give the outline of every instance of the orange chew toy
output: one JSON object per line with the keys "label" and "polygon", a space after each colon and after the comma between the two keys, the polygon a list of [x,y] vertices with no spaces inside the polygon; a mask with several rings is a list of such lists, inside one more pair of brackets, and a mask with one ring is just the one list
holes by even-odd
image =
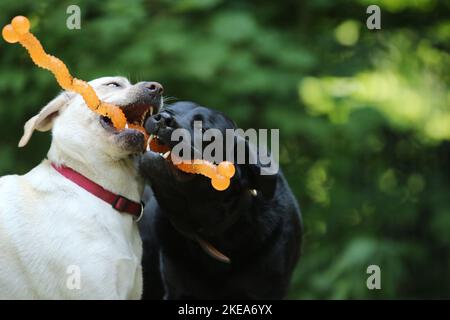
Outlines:
{"label": "orange chew toy", "polygon": [[189,173],[200,174],[211,179],[211,184],[216,190],[221,191],[226,190],[230,185],[230,180],[235,174],[236,170],[231,162],[224,161],[217,165],[205,160],[194,160],[192,161],[184,161],[180,163],[175,165],[179,169],[184,172]]}
{"label": "orange chew toy", "polygon": [[211,179],[211,183],[214,188],[219,191],[222,191],[228,188],[230,184],[230,179],[234,176],[235,172],[235,168],[233,164],[226,161],[222,162],[217,166],[205,160],[195,160],[192,162],[188,162],[184,161],[181,163],[176,165],[177,168],[186,173],[201,174]]}
{"label": "orange chew toy", "polygon": [[[196,159],[191,161],[182,160],[181,162],[173,164],[179,169],[184,172],[194,174],[200,174],[205,176],[211,179],[211,183],[215,190],[221,191],[225,190],[229,187],[230,183],[230,179],[234,176],[235,172],[235,167],[231,162],[225,161],[221,162],[219,165],[215,165],[209,161]],[[149,147],[153,152],[164,153],[170,151],[169,147],[159,142],[159,140],[155,138],[151,138],[149,142]],[[172,156],[170,159],[173,160]]]}
{"label": "orange chew toy", "polygon": [[[119,107],[100,101],[93,88],[86,82],[72,77],[66,65],[59,59],[46,53],[38,39],[34,35],[29,32],[30,24],[29,20],[25,17],[21,16],[16,16],[10,23],[3,28],[2,35],[5,40],[10,43],[14,43],[19,42],[22,46],[26,48],[33,62],[40,67],[51,71],[54,75],[58,83],[63,89],[73,91],[81,95],[90,109],[97,113],[110,118],[114,126],[120,130],[124,129],[127,123],[126,117],[123,112]],[[195,160],[192,162],[184,162],[177,164],[177,168],[187,173],[201,174],[211,179],[212,186],[217,190],[221,191],[227,189],[230,184],[230,179],[235,175],[235,169],[233,164],[229,162],[222,162],[217,166],[205,160]],[[147,141],[148,135],[142,127],[130,124],[129,127],[143,132]]]}
{"label": "orange chew toy", "polygon": [[90,109],[99,114],[110,118],[115,128],[119,130],[125,128],[126,122],[126,118],[123,112],[119,107],[100,101],[94,89],[86,82],[72,77],[66,65],[59,59],[46,53],[38,39],[34,35],[29,32],[30,24],[29,20],[23,16],[17,16],[12,19],[11,24],[6,25],[2,31],[2,35],[5,40],[10,43],[14,43],[19,42],[22,46],[26,48],[33,62],[40,67],[51,71],[55,77],[58,83],[63,89],[72,91],[81,95]]}

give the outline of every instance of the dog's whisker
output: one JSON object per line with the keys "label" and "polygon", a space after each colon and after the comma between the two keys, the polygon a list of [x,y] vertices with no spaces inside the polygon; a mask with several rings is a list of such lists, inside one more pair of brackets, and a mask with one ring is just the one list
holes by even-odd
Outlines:
{"label": "dog's whisker", "polygon": [[165,103],[177,101],[179,100],[179,98],[170,96],[166,97],[163,97],[163,102]]}

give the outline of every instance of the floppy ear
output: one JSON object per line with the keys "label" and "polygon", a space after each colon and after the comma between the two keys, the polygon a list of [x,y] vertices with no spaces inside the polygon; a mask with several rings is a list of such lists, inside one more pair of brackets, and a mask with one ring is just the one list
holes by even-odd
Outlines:
{"label": "floppy ear", "polygon": [[250,179],[250,188],[255,190],[261,192],[264,198],[268,200],[272,199],[275,193],[277,182],[278,174],[269,174],[263,175],[261,172],[261,168],[259,165],[251,164],[249,165],[250,173],[249,175]]}
{"label": "floppy ear", "polygon": [[[246,157],[244,167],[247,172],[249,187],[251,189],[255,189],[256,191],[261,193],[264,198],[269,200],[273,198],[276,189],[278,177],[278,172],[273,172],[266,170],[267,167],[262,165],[260,159],[258,152],[258,148],[254,145],[248,142],[247,140],[240,136],[236,136],[237,138],[236,143],[245,143],[245,147]],[[270,161],[275,161],[269,153]],[[260,150],[260,152],[269,152],[266,150]]]}
{"label": "floppy ear", "polygon": [[24,133],[18,144],[19,147],[23,147],[27,144],[35,130],[43,132],[47,131],[51,129],[53,125],[53,121],[57,115],[58,116],[59,112],[62,108],[70,99],[70,95],[64,92],[63,92],[51,101],[35,116],[28,120],[25,124],[24,129]]}

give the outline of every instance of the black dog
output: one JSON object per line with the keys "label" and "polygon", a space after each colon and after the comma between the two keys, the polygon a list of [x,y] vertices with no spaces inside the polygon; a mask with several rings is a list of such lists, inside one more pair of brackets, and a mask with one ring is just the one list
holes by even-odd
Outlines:
{"label": "black dog", "polygon": [[[229,189],[219,192],[211,187],[210,180],[200,175],[183,173],[158,153],[149,151],[139,160],[140,172],[151,186],[146,191],[146,209],[140,227],[144,245],[143,267],[144,275],[144,299],[275,299],[280,299],[285,296],[293,270],[299,258],[302,232],[301,215],[295,199],[282,173],[261,176],[259,164],[238,164]],[[175,128],[186,128],[192,133],[194,120],[202,121],[203,129],[216,128],[225,133],[225,129],[236,129],[235,123],[221,113],[187,102],[181,102],[162,108],[160,113],[148,119],[146,123],[146,130],[157,137],[159,143],[173,148],[177,141],[171,141],[171,134]],[[247,142],[245,151],[252,152]]]}

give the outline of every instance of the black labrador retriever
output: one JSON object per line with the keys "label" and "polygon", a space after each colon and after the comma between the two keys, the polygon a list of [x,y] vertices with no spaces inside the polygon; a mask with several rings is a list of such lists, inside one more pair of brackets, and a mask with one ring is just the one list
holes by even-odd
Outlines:
{"label": "black labrador retriever", "polygon": [[[261,175],[259,164],[236,164],[236,171],[229,188],[224,191],[218,191],[211,187],[210,180],[204,176],[182,172],[158,152],[147,151],[141,158],[139,164],[141,173],[152,188],[146,188],[144,199],[146,203],[144,216],[139,226],[143,240],[144,299],[280,299],[285,296],[293,270],[299,258],[302,233],[302,221],[298,205],[281,171],[274,175]],[[157,137],[157,143],[171,149],[179,142],[170,139],[174,129],[183,128],[192,133],[194,120],[202,121],[203,129],[215,128],[224,133],[226,129],[236,129],[236,124],[221,113],[190,102],[179,102],[163,108],[160,113],[149,118],[146,123],[146,130]],[[246,142],[246,152],[253,152]]]}

